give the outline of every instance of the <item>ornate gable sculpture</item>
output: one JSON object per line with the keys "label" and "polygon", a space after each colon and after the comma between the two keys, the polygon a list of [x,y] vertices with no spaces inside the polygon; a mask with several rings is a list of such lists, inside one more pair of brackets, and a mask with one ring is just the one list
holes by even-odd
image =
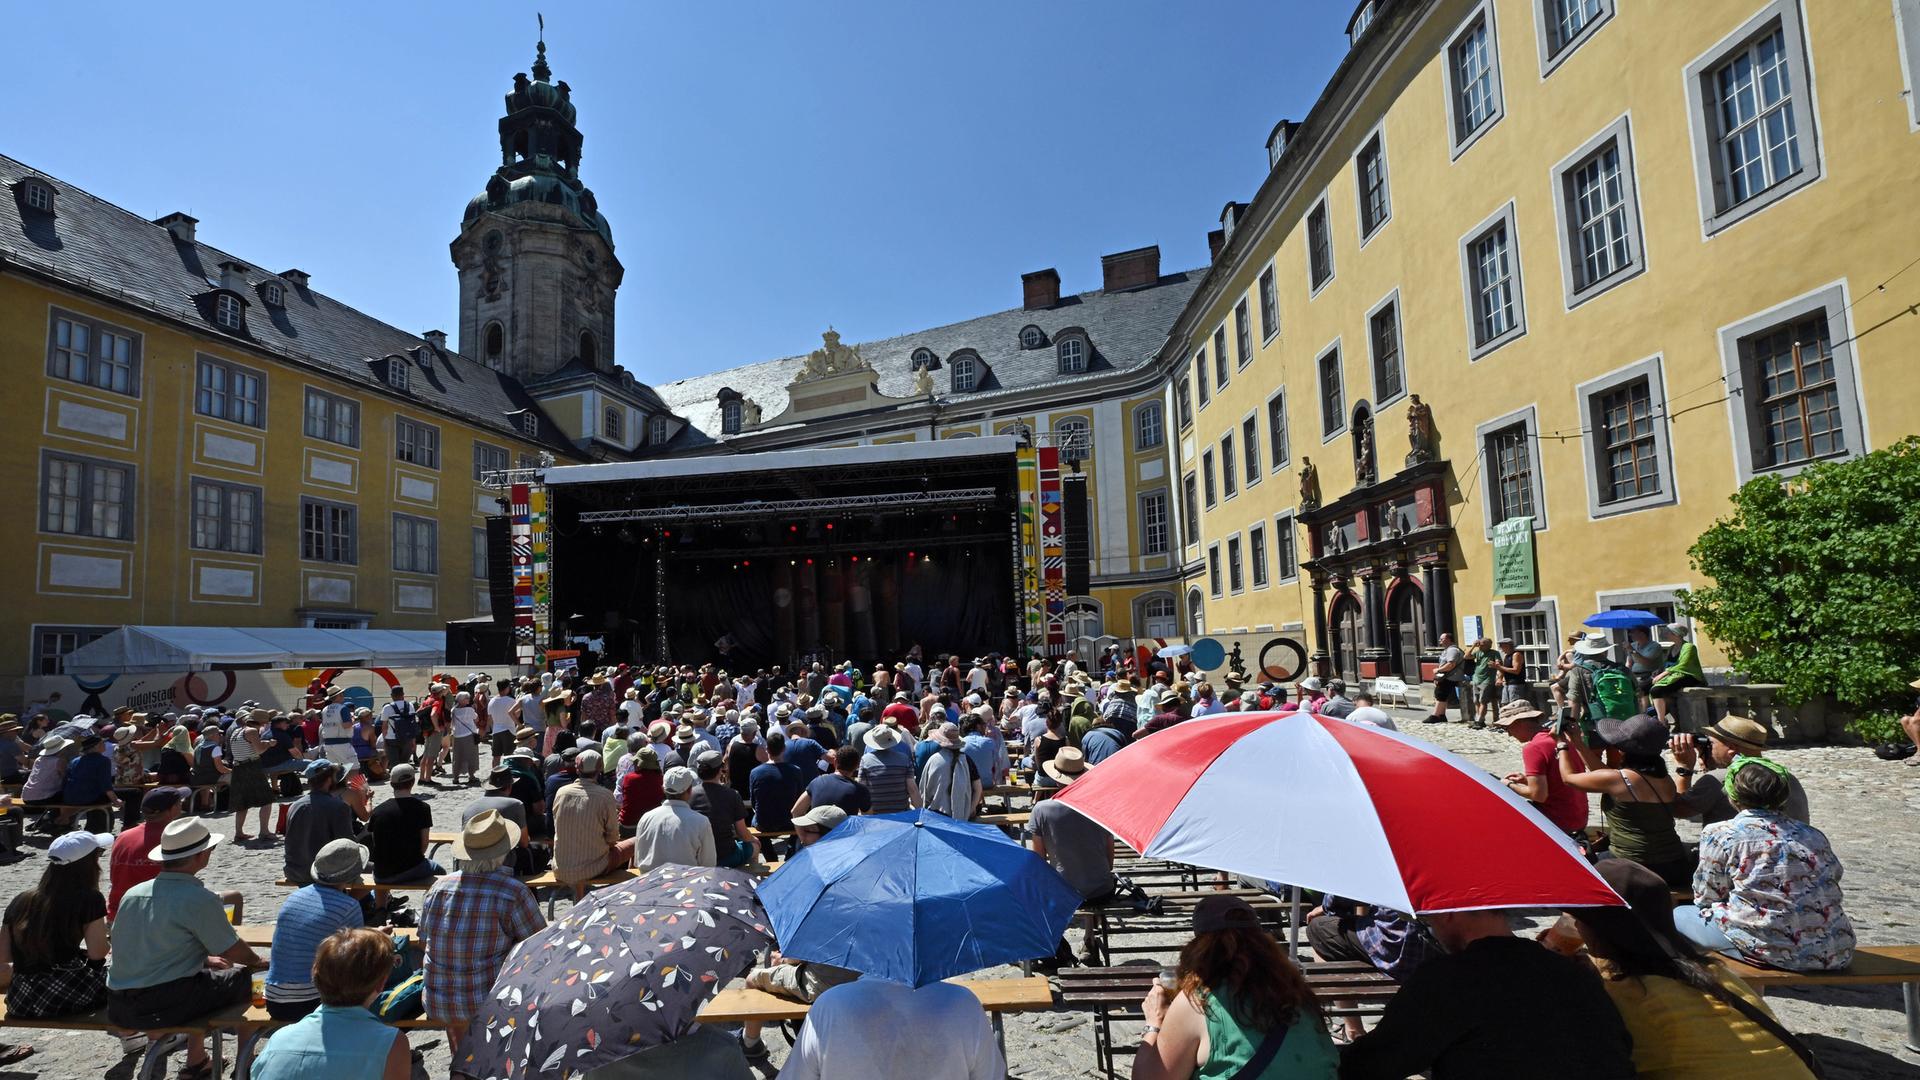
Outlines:
{"label": "ornate gable sculpture", "polygon": [[858,347],[843,344],[837,331],[830,329],[823,333],[823,347],[812,351],[805,359],[802,370],[795,378],[794,385],[860,372],[874,376],[874,370],[861,354]]}

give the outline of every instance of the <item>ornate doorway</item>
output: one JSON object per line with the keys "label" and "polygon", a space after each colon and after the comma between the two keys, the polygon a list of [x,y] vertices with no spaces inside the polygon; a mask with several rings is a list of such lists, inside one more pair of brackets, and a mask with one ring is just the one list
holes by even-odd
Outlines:
{"label": "ornate doorway", "polygon": [[1388,618],[1393,634],[1392,643],[1397,674],[1409,681],[1420,681],[1421,667],[1420,659],[1427,646],[1424,636],[1424,602],[1419,588],[1410,582],[1402,581],[1392,593]]}
{"label": "ornate doorway", "polygon": [[1360,652],[1364,645],[1364,630],[1363,613],[1359,602],[1350,594],[1343,594],[1336,601],[1332,620],[1334,673],[1351,684],[1360,678]]}

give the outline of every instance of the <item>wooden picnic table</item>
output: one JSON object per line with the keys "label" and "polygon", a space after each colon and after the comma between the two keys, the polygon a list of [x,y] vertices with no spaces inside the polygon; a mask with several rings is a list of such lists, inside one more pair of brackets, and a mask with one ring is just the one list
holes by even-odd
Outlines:
{"label": "wooden picnic table", "polygon": [[[1003,1015],[1009,1013],[1044,1011],[1053,1007],[1054,995],[1048,980],[1041,975],[1002,979],[959,979],[947,980],[973,992],[991,1018],[992,1027],[1004,1058],[1005,1052]],[[810,1009],[810,1004],[742,986],[737,986],[717,992],[696,1017],[699,1023],[732,1025],[752,1021],[771,1023],[803,1020]]]}
{"label": "wooden picnic table", "polygon": [[[250,947],[255,949],[270,948],[275,924],[242,924],[234,927],[241,941]],[[414,938],[418,932],[414,927],[396,927],[393,934],[398,938]]]}

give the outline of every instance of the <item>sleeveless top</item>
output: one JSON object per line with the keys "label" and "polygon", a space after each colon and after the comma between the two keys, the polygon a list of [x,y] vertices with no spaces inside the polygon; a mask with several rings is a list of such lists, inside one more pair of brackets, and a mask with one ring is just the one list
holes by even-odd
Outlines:
{"label": "sleeveless top", "polygon": [[[1231,994],[1215,989],[1208,992],[1204,1018],[1209,1043],[1208,1060],[1193,1074],[1196,1080],[1224,1080],[1235,1077],[1254,1056],[1267,1033],[1244,1028],[1235,1017]],[[1307,1012],[1296,1013],[1283,1046],[1257,1080],[1336,1080],[1339,1058],[1326,1029]]]}
{"label": "sleeveless top", "polygon": [[1616,800],[1611,795],[1603,796],[1602,809],[1609,836],[1609,846],[1615,855],[1645,865],[1659,865],[1684,860],[1690,849],[1678,838],[1671,803],[1659,801],[1657,791],[1648,791],[1654,798],[1650,800],[1639,799],[1641,793],[1623,771],[1622,778],[1628,789],[1635,797],[1634,801]]}
{"label": "sleeveless top", "polygon": [[230,731],[227,742],[231,765],[236,766],[258,759],[259,753],[245,737],[243,725],[236,724]]}
{"label": "sleeveless top", "polygon": [[373,1016],[365,1007],[322,1005],[308,1016],[275,1032],[254,1060],[250,1080],[333,1080],[340,1077],[377,1077],[382,1074],[397,1031]]}

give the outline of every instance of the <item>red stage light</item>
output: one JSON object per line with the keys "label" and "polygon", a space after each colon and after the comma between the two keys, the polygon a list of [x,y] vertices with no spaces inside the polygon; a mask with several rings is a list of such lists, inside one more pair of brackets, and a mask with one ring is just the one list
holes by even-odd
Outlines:
{"label": "red stage light", "polygon": [[744,567],[750,567],[751,563],[750,560],[743,560],[740,565]]}
{"label": "red stage light", "polygon": [[834,524],[831,522],[827,522],[825,525],[825,529],[829,531],[834,530]]}
{"label": "red stage light", "polygon": [[814,560],[810,557],[805,560],[806,564],[810,566],[814,564]]}
{"label": "red stage light", "polygon": [[797,525],[789,524],[789,532],[793,533],[797,532]]}
{"label": "red stage light", "polygon": [[907,554],[908,559],[911,560],[915,557],[915,553],[913,551],[909,551]]}

